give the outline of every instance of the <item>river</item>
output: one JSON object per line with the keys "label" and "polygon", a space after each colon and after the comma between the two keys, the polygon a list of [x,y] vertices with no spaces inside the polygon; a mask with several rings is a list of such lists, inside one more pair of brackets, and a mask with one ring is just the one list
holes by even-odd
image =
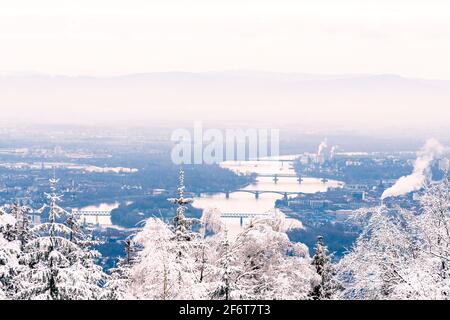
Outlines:
{"label": "river", "polygon": [[[230,161],[222,163],[221,166],[240,174],[247,174],[254,173],[264,175],[291,175],[295,177],[279,177],[275,184],[273,177],[257,177],[257,182],[242,189],[252,191],[258,190],[263,191],[296,192],[303,193],[312,193],[323,192],[329,189],[343,186],[342,182],[331,180],[324,183],[321,179],[313,178],[302,178],[301,184],[297,179],[295,171],[293,168],[293,162],[288,160],[294,160],[295,156],[287,156],[281,161]],[[236,192],[230,194],[228,199],[223,193],[211,195],[204,194],[199,197],[194,198],[193,206],[200,209],[217,209],[223,213],[244,213],[263,214],[273,209],[275,205],[275,201],[283,198],[283,194],[267,193],[262,193],[257,200],[254,194],[248,193]],[[247,219],[233,218],[223,218],[223,223],[226,225],[231,237],[235,236],[241,231],[243,226],[248,222]]]}
{"label": "river", "polygon": [[[286,156],[278,161],[274,158],[269,161],[230,161],[221,163],[221,167],[229,169],[239,174],[249,174],[254,173],[262,175],[287,175],[293,177],[278,177],[278,181],[275,183],[273,177],[258,177],[255,183],[248,186],[242,189],[248,191],[268,191],[289,192],[310,193],[323,192],[330,188],[334,188],[342,186],[342,182],[331,180],[324,183],[321,179],[307,177],[303,177],[300,184],[293,168],[293,161],[296,156]],[[228,199],[223,193],[209,195],[204,193],[199,197],[195,197],[193,206],[200,209],[217,209],[223,213],[243,213],[262,214],[266,213],[274,208],[276,200],[283,198],[283,194],[269,193],[261,193],[257,200],[254,194],[239,192],[231,192]],[[227,227],[231,238],[235,237],[242,229],[248,221],[248,219],[232,218],[223,218],[223,222]],[[97,206],[90,206],[79,209],[85,211],[111,211],[119,206],[119,202],[114,203],[103,203]],[[100,216],[98,217],[83,217],[87,223],[97,224],[112,227],[111,216]]]}

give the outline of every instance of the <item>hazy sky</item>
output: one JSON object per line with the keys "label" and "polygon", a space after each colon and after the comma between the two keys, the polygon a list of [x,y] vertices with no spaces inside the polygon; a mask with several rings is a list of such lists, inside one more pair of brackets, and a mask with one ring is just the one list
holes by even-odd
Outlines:
{"label": "hazy sky", "polygon": [[257,70],[329,74],[344,73],[394,73],[409,77],[450,79],[450,1],[446,0],[191,0],[10,0],[0,0],[0,71],[13,72],[26,71],[74,75],[79,74],[102,75],[163,71]]}

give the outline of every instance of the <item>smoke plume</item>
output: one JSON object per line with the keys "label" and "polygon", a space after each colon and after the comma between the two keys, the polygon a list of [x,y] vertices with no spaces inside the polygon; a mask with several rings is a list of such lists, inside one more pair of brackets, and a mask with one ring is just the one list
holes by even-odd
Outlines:
{"label": "smoke plume", "polygon": [[421,189],[426,179],[426,172],[434,158],[440,155],[444,152],[444,147],[435,139],[429,139],[426,143],[418,153],[417,158],[414,163],[414,169],[412,174],[408,176],[401,177],[392,187],[388,189],[383,193],[382,198],[383,199],[390,197],[400,196],[411,192],[416,191]]}
{"label": "smoke plume", "polygon": [[321,156],[326,148],[328,147],[328,140],[325,138],[321,143],[318,148],[318,156]]}

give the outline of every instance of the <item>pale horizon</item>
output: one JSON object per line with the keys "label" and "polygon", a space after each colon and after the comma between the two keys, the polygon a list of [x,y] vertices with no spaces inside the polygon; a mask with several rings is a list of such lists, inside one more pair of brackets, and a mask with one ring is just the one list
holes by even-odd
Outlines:
{"label": "pale horizon", "polygon": [[0,72],[35,72],[43,74],[105,76],[159,72],[201,72],[237,70],[251,70],[290,73],[327,74],[396,74],[410,78],[450,80],[450,66],[446,62],[450,53],[449,37],[450,33],[450,3],[442,0],[391,1],[358,0],[332,1],[328,0],[308,1],[273,0],[259,1],[252,0],[236,1],[200,0],[108,1],[98,0],[66,1],[44,0],[38,3],[30,0],[2,0],[0,4],[0,40],[2,44],[2,58],[0,62]]}
{"label": "pale horizon", "polygon": [[0,41],[2,45],[0,64],[0,122],[62,123],[79,124],[125,123],[131,125],[150,123],[170,123],[182,119],[186,122],[200,120],[206,123],[247,123],[297,126],[306,130],[356,130],[368,132],[415,131],[448,133],[450,94],[450,19],[450,2],[442,0],[345,0],[337,2],[330,0],[229,0],[129,0],[84,0],[76,1],[44,0],[37,2],[29,0],[0,0]]}
{"label": "pale horizon", "polygon": [[253,126],[269,124],[273,126],[297,126],[303,130],[354,131],[382,134],[412,130],[417,134],[447,134],[449,117],[447,110],[450,103],[450,81],[411,79],[393,75],[332,75],[324,76],[287,73],[236,72],[212,73],[144,73],[113,77],[72,77],[43,75],[35,76],[0,76],[0,94],[3,107],[1,122],[23,122],[97,125],[104,124],[125,124],[129,126],[162,123],[170,125],[181,122],[190,123],[197,120],[214,124],[249,123]]}

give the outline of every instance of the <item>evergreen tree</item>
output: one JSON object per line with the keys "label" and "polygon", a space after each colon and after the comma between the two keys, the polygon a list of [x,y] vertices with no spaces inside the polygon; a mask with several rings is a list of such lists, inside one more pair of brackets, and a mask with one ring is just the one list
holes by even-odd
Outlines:
{"label": "evergreen tree", "polygon": [[0,286],[4,289],[0,289],[5,297],[10,299],[19,291],[19,285],[16,278],[20,273],[25,271],[27,266],[19,263],[21,257],[25,246],[32,238],[31,225],[28,215],[32,211],[30,207],[22,206],[17,202],[11,205],[3,207],[0,211]]}
{"label": "evergreen tree", "polygon": [[173,223],[174,230],[177,240],[183,240],[190,241],[194,239],[196,235],[191,230],[193,223],[196,220],[186,218],[185,213],[187,209],[187,205],[193,202],[193,199],[184,197],[185,188],[184,181],[184,171],[181,169],[179,173],[179,177],[178,198],[171,198],[167,200],[177,205],[176,214],[174,218]]}
{"label": "evergreen tree", "polygon": [[6,299],[10,299],[16,290],[13,279],[17,273],[19,266],[18,258],[20,254],[20,243],[15,239],[16,237],[14,232],[16,223],[15,218],[9,213],[7,208],[3,207],[0,211],[0,300]]}
{"label": "evergreen tree", "polygon": [[[178,284],[180,287],[186,285],[192,285],[196,282],[201,282],[203,277],[204,254],[202,254],[202,245],[199,233],[191,231],[194,223],[199,221],[195,219],[186,218],[185,213],[187,209],[187,205],[193,202],[193,199],[187,198],[184,197],[185,186],[184,183],[184,171],[180,168],[179,177],[178,198],[167,199],[171,202],[177,205],[176,214],[173,221],[173,231],[175,235],[171,241],[170,245],[171,249],[175,251],[175,261],[178,265]],[[196,270],[201,270],[198,276],[195,274]]]}
{"label": "evergreen tree", "polygon": [[337,292],[342,288],[336,279],[336,272],[332,263],[331,258],[328,254],[328,250],[323,241],[323,237],[319,235],[312,260],[312,264],[321,278],[321,283],[314,287],[311,296],[314,300],[322,300],[331,299],[334,295]]}
{"label": "evergreen tree", "polygon": [[54,178],[50,180],[51,193],[46,195],[49,201],[48,207],[49,211],[49,222],[38,225],[30,230],[38,236],[29,242],[24,249],[24,253],[21,258],[21,263],[30,268],[19,275],[20,289],[15,298],[20,299],[69,300],[80,300],[97,299],[101,292],[101,283],[105,277],[101,268],[94,263],[99,256],[98,252],[91,250],[85,236],[81,231],[56,222],[56,218],[68,213],[57,204],[62,197],[56,194],[56,186],[58,181]]}
{"label": "evergreen tree", "polygon": [[22,251],[25,246],[32,238],[33,236],[31,232],[31,222],[29,216],[33,211],[30,207],[21,205],[17,202],[11,206],[10,212],[12,216],[16,219],[15,230],[15,236],[16,240],[20,241]]}

